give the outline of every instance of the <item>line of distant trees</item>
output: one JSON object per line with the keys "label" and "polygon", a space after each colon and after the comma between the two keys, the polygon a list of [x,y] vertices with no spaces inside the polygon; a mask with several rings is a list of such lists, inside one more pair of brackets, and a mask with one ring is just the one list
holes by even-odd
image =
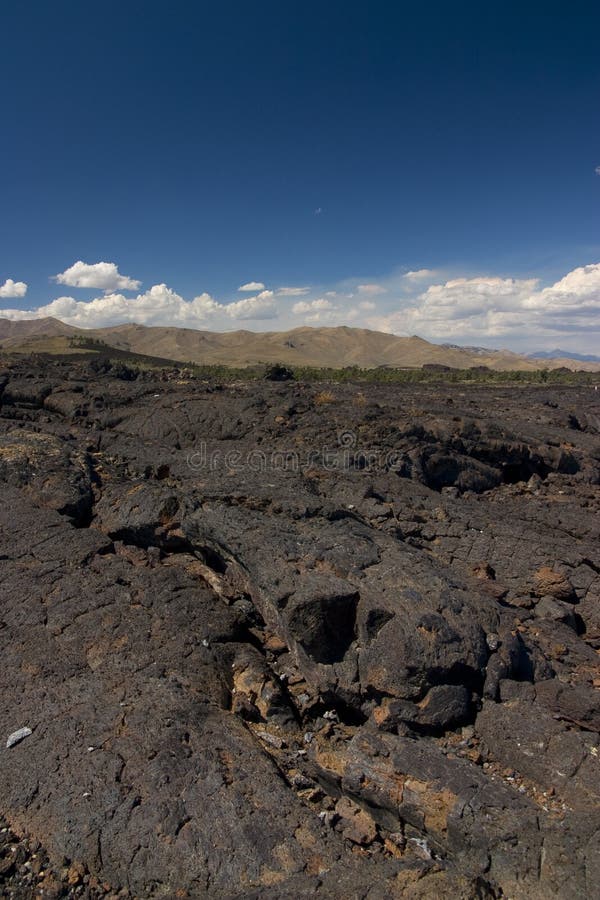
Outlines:
{"label": "line of distant trees", "polygon": [[[187,376],[227,382],[263,379],[311,382],[408,384],[413,383],[466,383],[495,384],[555,384],[588,385],[597,384],[600,379],[600,373],[576,371],[563,367],[555,369],[517,370],[497,371],[481,365],[461,370],[436,364],[427,364],[422,367],[390,367],[362,368],[356,365],[339,368],[300,366],[284,366],[279,363],[259,363],[246,367],[232,367],[222,364],[203,365],[192,361],[182,362],[172,361],[173,369],[185,370]],[[69,346],[78,349],[87,349],[105,354],[109,358],[114,355],[140,369],[165,367],[165,360],[154,361],[150,356],[146,365],[136,353],[129,361],[127,351],[118,351],[100,339],[83,335],[69,336]]]}
{"label": "line of distant trees", "polygon": [[[552,369],[496,371],[485,367],[458,369],[442,366],[432,366],[420,368],[393,368],[389,367],[365,368],[354,366],[335,368],[300,366],[283,366],[279,364],[264,363],[242,368],[223,365],[203,365],[190,361],[180,364],[196,378],[207,378],[228,381],[249,381],[266,378],[270,380],[294,380],[303,382],[368,383],[452,383],[511,384],[554,384],[593,385],[600,380],[600,374],[581,371],[575,371],[565,368]],[[285,378],[280,374],[285,370]]]}
{"label": "line of distant trees", "polygon": [[74,335],[69,337],[68,343],[69,347],[87,349],[99,349],[108,350],[112,349],[108,344],[100,339],[86,336],[87,335]]}

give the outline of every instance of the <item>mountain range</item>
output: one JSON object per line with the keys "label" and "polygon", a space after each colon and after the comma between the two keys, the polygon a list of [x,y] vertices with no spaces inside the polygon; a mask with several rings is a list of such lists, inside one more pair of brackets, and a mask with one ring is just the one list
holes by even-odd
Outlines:
{"label": "mountain range", "polygon": [[176,361],[242,367],[263,363],[282,363],[288,365],[335,368],[355,365],[362,368],[387,367],[419,367],[432,364],[460,368],[483,366],[496,370],[528,370],[564,367],[600,371],[600,360],[572,358],[564,355],[553,357],[530,357],[503,350],[433,344],[417,336],[405,337],[348,326],[330,327],[303,327],[281,332],[254,332],[243,330],[222,333],[178,327],[150,327],[133,323],[94,329],[83,329],[68,325],[54,318],[16,321],[0,318],[0,349],[12,352],[66,354],[81,352],[77,342],[100,341],[118,350]]}

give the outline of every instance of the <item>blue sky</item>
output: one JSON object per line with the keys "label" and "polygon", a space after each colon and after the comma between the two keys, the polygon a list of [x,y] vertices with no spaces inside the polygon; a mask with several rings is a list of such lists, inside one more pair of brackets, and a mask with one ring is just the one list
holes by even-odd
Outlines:
{"label": "blue sky", "polygon": [[[304,324],[353,324],[444,340],[528,349],[557,346],[594,352],[600,343],[600,36],[600,7],[591,3],[428,3],[324,1],[194,2],[33,0],[25,4],[10,0],[1,5],[0,100],[3,126],[0,148],[0,307],[13,316],[53,314],[84,327],[128,320],[206,328],[272,330]],[[239,291],[251,282],[263,287]]]}

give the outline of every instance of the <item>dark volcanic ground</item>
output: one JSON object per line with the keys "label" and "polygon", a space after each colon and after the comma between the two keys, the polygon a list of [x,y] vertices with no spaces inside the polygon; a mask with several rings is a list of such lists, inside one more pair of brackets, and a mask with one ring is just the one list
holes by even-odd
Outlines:
{"label": "dark volcanic ground", "polygon": [[[0,885],[3,897],[175,897],[506,898],[597,897],[600,880],[600,553],[600,394],[588,388],[305,385],[259,382],[228,386],[189,381],[175,373],[129,381],[73,363],[29,362],[0,373],[0,635],[4,685],[0,716]],[[33,733],[6,750],[8,736],[25,726]]]}

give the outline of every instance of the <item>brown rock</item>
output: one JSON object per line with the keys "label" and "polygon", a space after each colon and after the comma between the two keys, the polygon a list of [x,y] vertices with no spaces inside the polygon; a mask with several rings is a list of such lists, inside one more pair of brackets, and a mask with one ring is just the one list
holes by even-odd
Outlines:
{"label": "brown rock", "polygon": [[357,805],[344,796],[336,804],[335,810],[341,820],[340,825],[344,837],[356,844],[363,845],[371,844],[377,836],[377,826],[371,817]]}
{"label": "brown rock", "polygon": [[576,599],[573,587],[568,578],[563,574],[558,572],[547,566],[543,566],[535,574],[533,579],[535,595],[541,598],[545,596],[549,596],[559,600],[572,602]]}
{"label": "brown rock", "polygon": [[80,863],[74,863],[68,868],[67,881],[70,886],[75,886],[81,883],[85,875],[85,867]]}
{"label": "brown rock", "polygon": [[284,640],[274,633],[266,638],[264,645],[264,649],[275,654],[279,654],[287,651],[287,646]]}

